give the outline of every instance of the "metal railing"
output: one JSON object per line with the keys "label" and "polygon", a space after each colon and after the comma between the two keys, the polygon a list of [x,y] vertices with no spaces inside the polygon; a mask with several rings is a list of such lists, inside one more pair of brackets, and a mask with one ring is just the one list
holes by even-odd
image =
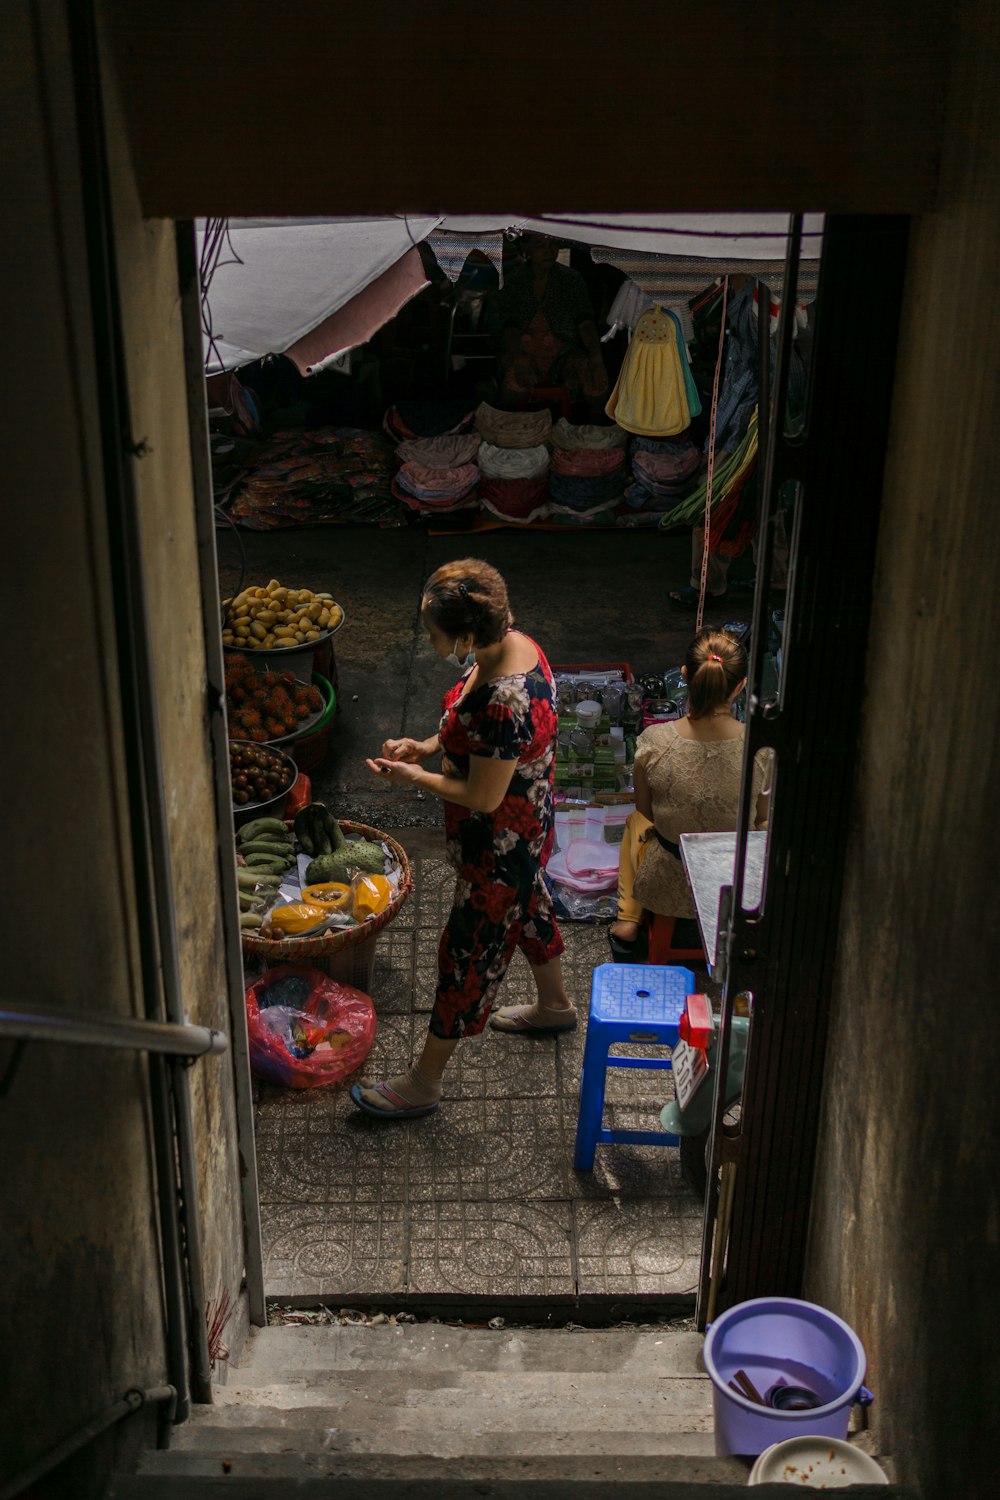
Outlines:
{"label": "metal railing", "polygon": [[229,1044],[226,1033],[196,1025],[158,1022],[98,1013],[90,1014],[61,1010],[26,1007],[7,1001],[0,1008],[0,1042],[8,1040],[17,1042],[40,1041],[147,1052],[193,1059],[211,1054],[225,1053]]}
{"label": "metal railing", "polygon": [[37,1461],[0,1484],[0,1500],[15,1500],[27,1487],[43,1477],[112,1427],[148,1406],[158,1405],[167,1407],[167,1420],[171,1417],[178,1393],[171,1384],[145,1389],[134,1387],[125,1392],[122,1398],[78,1428]]}

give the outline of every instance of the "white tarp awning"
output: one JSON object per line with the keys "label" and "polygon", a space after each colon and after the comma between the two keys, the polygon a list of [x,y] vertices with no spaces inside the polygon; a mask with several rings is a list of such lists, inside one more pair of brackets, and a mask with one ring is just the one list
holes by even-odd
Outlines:
{"label": "white tarp awning", "polygon": [[[207,372],[234,368],[267,354],[287,351],[386,272],[441,222],[439,216],[386,218],[283,220],[229,220],[228,244],[222,243],[207,292],[211,336],[204,334],[204,351]],[[198,224],[198,251],[204,279],[205,255],[213,250],[212,230]]]}
{"label": "white tarp awning", "polygon": [[[508,215],[445,216],[440,228],[446,232],[471,234],[513,227],[597,246],[688,258],[759,261],[781,261],[785,258],[789,215],[781,213],[701,215],[691,214],[588,214],[567,212],[531,217]],[[818,258],[821,252],[824,215],[810,214],[803,216],[802,258]]]}
{"label": "white tarp awning", "polygon": [[[720,262],[779,263],[784,261],[789,215],[776,213],[715,215],[665,214],[652,215],[551,213],[536,217],[512,214],[292,220],[228,220],[207,221],[198,225],[198,249],[202,276],[205,362],[208,373],[236,368],[269,353],[289,353],[303,369],[314,368],[344,348],[364,341],[426,284],[413,249],[435,231],[468,237],[471,250],[477,235],[494,235],[503,230],[533,231],[606,249],[616,265],[629,269],[616,253]],[[815,262],[822,250],[823,214],[809,214],[803,220],[802,257]],[[369,295],[343,318],[333,317],[370,287]]]}

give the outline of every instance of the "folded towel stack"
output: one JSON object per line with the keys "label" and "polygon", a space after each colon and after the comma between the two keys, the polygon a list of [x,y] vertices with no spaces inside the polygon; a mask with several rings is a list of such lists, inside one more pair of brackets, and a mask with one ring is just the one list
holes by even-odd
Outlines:
{"label": "folded towel stack", "polygon": [[521,412],[504,411],[481,402],[475,414],[476,427],[482,439],[478,459],[481,474],[479,497],[482,508],[499,519],[523,524],[542,519],[548,514],[549,441],[552,429],[552,417],[548,410]]}
{"label": "folded towel stack", "polygon": [[625,499],[630,509],[662,513],[669,512],[692,491],[702,464],[702,452],[687,431],[671,438],[659,439],[642,436],[633,437],[629,446],[633,479],[625,491]]}
{"label": "folded towel stack", "polygon": [[397,443],[412,439],[427,438],[467,432],[472,425],[474,415],[464,401],[439,400],[435,401],[407,401],[398,403],[386,412],[383,421],[383,429],[392,442]]}
{"label": "folded towel stack", "polygon": [[422,513],[440,513],[474,507],[477,502],[479,435],[473,432],[465,434],[450,434],[406,439],[397,445],[396,454],[401,464],[392,482],[392,493],[410,510]]}
{"label": "folded towel stack", "polygon": [[583,522],[613,523],[615,509],[623,497],[627,476],[625,443],[628,437],[618,426],[572,425],[562,418],[553,429],[552,438],[554,445],[550,468],[549,487],[552,516]]}

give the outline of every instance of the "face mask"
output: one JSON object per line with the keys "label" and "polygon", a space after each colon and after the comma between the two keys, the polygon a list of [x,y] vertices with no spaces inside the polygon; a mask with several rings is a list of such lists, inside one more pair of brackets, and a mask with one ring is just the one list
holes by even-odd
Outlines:
{"label": "face mask", "polygon": [[464,660],[460,660],[457,654],[457,639],[455,645],[451,653],[445,659],[448,664],[459,669],[468,669],[474,664],[475,660],[474,653],[470,651]]}

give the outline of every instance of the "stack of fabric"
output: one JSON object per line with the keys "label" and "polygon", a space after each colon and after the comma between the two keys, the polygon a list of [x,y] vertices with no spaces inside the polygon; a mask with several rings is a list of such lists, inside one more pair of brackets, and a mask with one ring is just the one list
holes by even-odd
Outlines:
{"label": "stack of fabric", "polygon": [[507,412],[481,402],[475,413],[475,425],[482,441],[479,451],[479,498],[483,509],[501,520],[525,524],[544,518],[549,508],[548,482],[549,452],[547,445],[552,429],[552,418],[548,409],[530,412]]}
{"label": "stack of fabric", "polygon": [[561,418],[552,431],[553,448],[549,477],[550,515],[572,524],[614,524],[616,509],[623,496],[627,477],[625,445],[628,436],[619,426],[574,425]]}
{"label": "stack of fabric", "polygon": [[230,519],[250,529],[265,530],[297,525],[373,522],[384,525],[399,523],[399,509],[391,493],[392,449],[379,434],[358,428],[326,428],[278,432],[265,442],[246,471],[229,507]]}
{"label": "stack of fabric", "polygon": [[383,421],[383,428],[388,438],[396,444],[409,440],[464,433],[472,426],[473,414],[462,400],[436,400],[432,401],[406,401],[397,403],[386,412]]}
{"label": "stack of fabric", "polygon": [[630,444],[632,480],[625,492],[626,503],[631,510],[662,515],[672,511],[693,491],[702,462],[702,451],[687,431],[671,438],[632,437]]}
{"label": "stack of fabric", "polygon": [[480,478],[477,460],[480,443],[478,432],[405,440],[397,445],[396,454],[401,464],[392,482],[392,492],[403,505],[414,512],[441,514],[475,507],[477,500],[476,488]]}

